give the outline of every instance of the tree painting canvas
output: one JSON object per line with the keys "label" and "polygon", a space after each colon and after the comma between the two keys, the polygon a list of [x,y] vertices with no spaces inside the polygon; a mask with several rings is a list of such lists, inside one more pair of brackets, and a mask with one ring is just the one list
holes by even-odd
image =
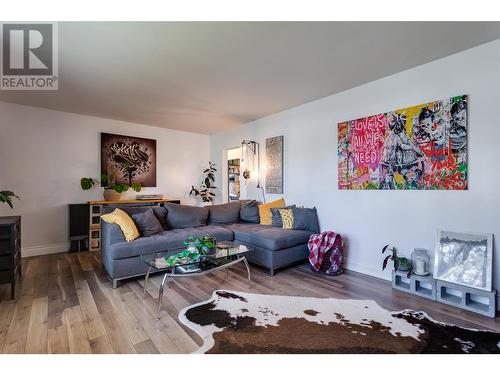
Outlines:
{"label": "tree painting canvas", "polygon": [[364,189],[385,190],[467,190],[467,140],[468,99],[466,95],[462,95],[376,115],[340,123],[338,125],[338,179],[339,189],[360,190]]}
{"label": "tree painting canvas", "polygon": [[156,187],[156,140],[113,134],[101,133],[101,174],[106,175],[110,177],[110,182],[121,183],[132,185],[132,183],[140,183],[142,187]]}

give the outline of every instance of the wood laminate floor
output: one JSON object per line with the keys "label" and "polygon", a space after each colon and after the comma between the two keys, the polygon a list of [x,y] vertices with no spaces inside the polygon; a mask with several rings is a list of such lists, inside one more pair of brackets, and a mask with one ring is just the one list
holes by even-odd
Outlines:
{"label": "wood laminate floor", "polygon": [[217,288],[268,294],[361,299],[372,299],[388,310],[398,310],[409,308],[425,311],[438,320],[473,328],[482,328],[500,331],[500,318],[492,319],[393,290],[388,282],[349,271],[337,277],[323,277],[312,273],[305,264],[283,270],[271,278],[260,268],[252,267],[253,288],[248,289],[245,269],[240,265],[230,270],[228,276],[225,271],[207,276],[180,279],[169,284],[163,302],[163,314],[160,321],[155,320],[156,306],[158,294],[159,276],[152,276],[145,299],[143,299],[143,278],[125,282],[117,290],[112,288],[100,263],[100,253],[85,253],[77,254],[57,254],[23,259],[23,279],[18,283],[16,300],[11,302],[9,285],[0,285],[0,353],[189,353],[201,346],[201,338],[178,322],[178,312],[186,306],[208,299]]}

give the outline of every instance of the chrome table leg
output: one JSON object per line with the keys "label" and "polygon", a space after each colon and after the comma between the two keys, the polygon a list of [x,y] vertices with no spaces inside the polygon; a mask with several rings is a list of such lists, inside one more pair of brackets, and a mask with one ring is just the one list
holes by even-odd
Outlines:
{"label": "chrome table leg", "polygon": [[251,287],[251,279],[250,270],[248,262],[244,256],[242,258],[244,263],[247,270],[248,278],[248,286]]}
{"label": "chrome table leg", "polygon": [[164,291],[164,287],[167,280],[167,273],[165,273],[160,286],[159,293],[158,301],[157,318],[155,319],[160,320],[161,316],[161,308],[163,295]]}
{"label": "chrome table leg", "polygon": [[144,284],[143,299],[144,299],[146,294],[147,288],[147,284],[148,282],[151,269],[151,266],[149,266],[146,274]]}

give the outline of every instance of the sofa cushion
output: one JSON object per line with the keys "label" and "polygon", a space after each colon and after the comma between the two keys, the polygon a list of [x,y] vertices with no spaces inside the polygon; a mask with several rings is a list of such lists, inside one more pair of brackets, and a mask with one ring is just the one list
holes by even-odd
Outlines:
{"label": "sofa cushion", "polygon": [[[272,220],[272,225],[278,227],[282,228],[283,226],[283,224],[281,215],[280,210],[283,208],[271,208]],[[284,207],[286,209],[293,208],[291,207],[296,207],[295,203],[294,205],[292,205]]]}
{"label": "sofa cushion", "polygon": [[124,211],[118,208],[116,208],[112,213],[104,214],[100,218],[108,223],[117,224],[122,231],[126,241],[130,242],[134,240],[140,236],[140,234],[134,222],[130,216]]}
{"label": "sofa cushion", "polygon": [[284,209],[279,209],[282,221],[282,228],[285,229],[292,229],[293,225],[294,218],[293,216],[292,209],[286,208]]}
{"label": "sofa cushion", "polygon": [[208,222],[209,225],[230,224],[239,222],[240,216],[240,202],[230,202],[230,203],[208,206],[209,213]]}
{"label": "sofa cushion", "polygon": [[206,225],[208,216],[208,209],[205,207],[198,207],[176,204],[168,203],[164,206],[167,210],[166,223],[169,228],[176,229],[193,228],[202,226]]}
{"label": "sofa cushion", "polygon": [[143,213],[132,215],[132,219],[133,219],[139,231],[143,237],[149,237],[156,234],[163,232],[164,230],[162,226],[153,211],[153,209],[149,209]]}
{"label": "sofa cushion", "polygon": [[299,230],[284,229],[266,225],[237,223],[225,227],[233,231],[235,240],[251,246],[251,245],[270,250],[279,250],[302,244],[307,243],[312,232],[309,231]]}
{"label": "sofa cushion", "polygon": [[271,225],[272,223],[272,219],[271,208],[284,208],[285,206],[285,202],[284,198],[280,198],[280,199],[259,205],[258,208],[259,208],[260,224],[267,225]]}
{"label": "sofa cushion", "polygon": [[156,217],[162,226],[164,231],[168,229],[167,221],[166,223],[167,209],[164,207],[155,207],[154,206],[153,211]]}
{"label": "sofa cushion", "polygon": [[240,211],[240,220],[244,222],[255,223],[260,223],[260,219],[258,205],[259,207],[260,202],[253,200],[241,200],[240,202],[241,206]]}
{"label": "sofa cushion", "polygon": [[111,255],[112,259],[120,259],[139,256],[141,254],[147,254],[162,251],[170,250],[174,253],[185,249],[184,241],[190,236],[199,237],[207,234],[214,237],[219,241],[231,241],[234,239],[233,232],[223,227],[217,226],[202,226],[197,228],[173,229],[148,237],[142,237],[130,243],[124,242],[115,243],[111,245]]}
{"label": "sofa cushion", "polygon": [[320,229],[319,228],[319,224],[317,215],[317,211],[316,207],[312,208],[300,208],[294,207],[296,208],[292,208],[293,218],[294,218],[293,223],[292,229],[305,230],[310,231],[314,233],[319,233]]}

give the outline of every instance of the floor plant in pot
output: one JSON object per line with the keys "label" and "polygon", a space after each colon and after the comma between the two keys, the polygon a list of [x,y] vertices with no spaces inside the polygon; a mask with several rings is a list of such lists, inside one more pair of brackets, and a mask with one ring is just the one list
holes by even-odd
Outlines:
{"label": "floor plant in pot", "polygon": [[192,187],[189,196],[200,197],[204,204],[212,204],[215,196],[217,195],[212,191],[218,187],[213,185],[215,181],[215,172],[218,170],[215,168],[215,164],[209,161],[209,165],[203,172],[204,176],[199,188]]}
{"label": "floor plant in pot", "polygon": [[83,190],[89,190],[95,186],[96,184],[100,184],[104,189],[103,195],[105,200],[109,201],[116,200],[120,200],[123,193],[127,191],[131,188],[136,192],[140,192],[142,187],[140,183],[133,183],[129,186],[128,184],[120,183],[116,183],[113,179],[106,175],[102,175],[100,182],[96,179],[89,177],[83,177],[80,181],[80,185]]}

